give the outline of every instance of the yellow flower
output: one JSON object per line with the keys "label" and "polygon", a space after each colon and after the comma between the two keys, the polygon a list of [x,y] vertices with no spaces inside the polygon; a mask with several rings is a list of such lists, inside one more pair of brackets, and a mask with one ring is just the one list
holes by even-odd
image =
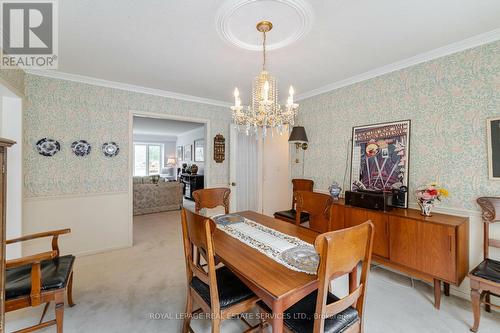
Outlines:
{"label": "yellow flower", "polygon": [[444,197],[448,197],[449,195],[449,191],[443,188],[439,189],[439,191],[440,195]]}

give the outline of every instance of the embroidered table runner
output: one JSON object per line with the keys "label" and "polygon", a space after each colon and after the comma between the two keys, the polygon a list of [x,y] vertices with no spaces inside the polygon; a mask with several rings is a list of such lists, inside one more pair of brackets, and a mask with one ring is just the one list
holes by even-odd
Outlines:
{"label": "embroidered table runner", "polygon": [[310,274],[316,274],[319,258],[313,246],[312,245],[297,238],[267,227],[256,222],[235,214],[214,216],[213,219],[217,224],[217,228],[269,257],[275,261],[293,270]]}

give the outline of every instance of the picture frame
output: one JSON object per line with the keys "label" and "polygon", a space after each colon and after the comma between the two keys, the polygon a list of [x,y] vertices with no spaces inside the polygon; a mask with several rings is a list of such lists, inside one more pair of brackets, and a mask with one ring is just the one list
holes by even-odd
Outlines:
{"label": "picture frame", "polygon": [[500,117],[495,117],[493,118],[488,118],[486,124],[487,133],[488,167],[488,174],[489,180],[500,180]]}
{"label": "picture frame", "polygon": [[411,120],[402,120],[398,121],[359,126],[354,126],[352,130],[351,162],[350,181],[349,190],[353,191],[360,190],[367,190],[381,192],[393,192],[393,197],[392,206],[403,208],[408,208],[409,161],[410,157],[410,142]]}
{"label": "picture frame", "polygon": [[184,158],[183,153],[183,146],[177,146],[176,149],[176,155],[177,161],[183,161]]}
{"label": "picture frame", "polygon": [[205,153],[205,140],[202,138],[194,141],[194,161],[197,162],[204,162],[205,160],[204,151]]}
{"label": "picture frame", "polygon": [[186,162],[191,162],[192,160],[192,145],[185,145],[183,148],[183,161]]}

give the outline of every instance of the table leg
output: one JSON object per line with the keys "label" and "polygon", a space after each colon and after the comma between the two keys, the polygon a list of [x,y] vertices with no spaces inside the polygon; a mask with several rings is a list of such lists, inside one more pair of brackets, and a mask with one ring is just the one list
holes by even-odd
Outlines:
{"label": "table leg", "polygon": [[435,304],[435,308],[439,310],[440,309],[441,295],[441,281],[437,279],[434,279],[434,292]]}
{"label": "table leg", "polygon": [[283,324],[284,326],[283,319],[283,308],[281,303],[279,302],[274,302],[272,308],[273,313],[272,320],[272,332],[275,333],[283,333]]}

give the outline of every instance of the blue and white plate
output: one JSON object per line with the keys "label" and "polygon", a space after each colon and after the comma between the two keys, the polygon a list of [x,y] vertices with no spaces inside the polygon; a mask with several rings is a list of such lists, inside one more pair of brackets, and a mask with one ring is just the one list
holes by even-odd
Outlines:
{"label": "blue and white plate", "polygon": [[103,154],[107,157],[113,157],[119,154],[120,149],[117,143],[110,141],[111,142],[107,142],[102,145],[102,150]]}
{"label": "blue and white plate", "polygon": [[81,157],[89,155],[91,151],[91,145],[85,140],[77,140],[79,141],[74,141],[71,146],[71,148],[74,154]]}
{"label": "blue and white plate", "polygon": [[60,144],[58,141],[51,139],[43,138],[36,142],[36,147],[39,154],[48,157],[54,156],[54,155],[61,150]]}

